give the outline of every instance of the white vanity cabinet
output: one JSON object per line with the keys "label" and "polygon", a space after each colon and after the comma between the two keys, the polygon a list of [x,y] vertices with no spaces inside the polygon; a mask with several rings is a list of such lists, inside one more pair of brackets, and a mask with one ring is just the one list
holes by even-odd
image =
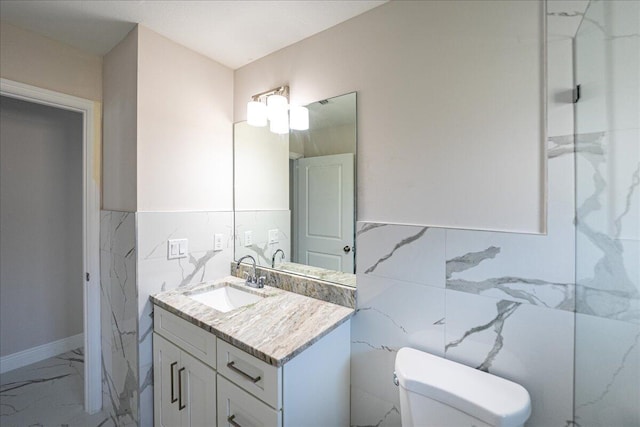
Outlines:
{"label": "white vanity cabinet", "polygon": [[280,366],[271,365],[175,315],[157,306],[154,312],[154,416],[156,426],[283,427],[348,427],[350,418],[350,321],[345,322],[285,363]]}
{"label": "white vanity cabinet", "polygon": [[163,427],[215,425],[216,409],[215,401],[216,397],[215,346],[215,336],[160,308],[156,307],[154,314],[153,352],[154,356],[154,425]]}
{"label": "white vanity cabinet", "polygon": [[197,427],[211,425],[215,425],[216,411],[215,399],[216,395],[216,371],[154,332],[153,342],[154,348],[154,415],[155,425],[165,427],[188,426]]}
{"label": "white vanity cabinet", "polygon": [[221,340],[217,342],[218,364],[218,391],[217,395],[218,427],[255,427],[262,426],[285,427],[333,427],[350,426],[350,323],[348,320],[280,367],[270,365]]}

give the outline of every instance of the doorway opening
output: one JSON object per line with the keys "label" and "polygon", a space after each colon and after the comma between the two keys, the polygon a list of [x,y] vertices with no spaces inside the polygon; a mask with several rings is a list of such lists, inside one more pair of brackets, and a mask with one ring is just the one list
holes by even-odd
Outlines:
{"label": "doorway opening", "polygon": [[[46,252],[65,251],[75,245],[82,254],[82,262],[73,261],[73,276],[70,280],[78,285],[75,289],[82,289],[82,294],[75,305],[82,305],[82,333],[1,356],[0,371],[4,372],[50,357],[54,351],[66,352],[69,346],[80,344],[84,349],[84,411],[90,413],[98,412],[102,408],[101,377],[100,283],[99,259],[99,231],[100,197],[99,163],[96,157],[99,153],[95,146],[98,122],[95,116],[97,109],[93,101],[64,94],[0,78],[0,95],[18,109],[31,105],[33,109],[53,107],[56,117],[78,125],[75,131],[82,147],[77,147],[77,153],[60,153],[51,147],[46,147],[44,152],[36,147],[32,153],[25,155],[19,146],[16,152],[26,164],[35,163],[38,156],[54,156],[60,159],[68,154],[77,158],[81,164],[72,180],[67,171],[43,171],[41,167],[32,170],[43,173],[44,180],[52,176],[59,176],[61,185],[70,185],[78,190],[77,200],[59,200],[62,191],[49,196],[47,189],[40,188],[40,193],[30,191],[27,185],[17,189],[18,183],[6,189],[19,199],[29,201],[47,199],[47,203],[66,207],[66,203],[75,204],[81,212],[59,211],[56,216],[74,215],[73,221],[82,224],[76,240],[70,243],[53,241],[54,250]],[[15,240],[31,239],[30,247],[37,247],[39,241],[47,239],[47,223],[40,229],[30,229],[29,234],[14,230]],[[45,272],[52,270],[61,262],[57,259],[51,262]],[[52,295],[32,295],[35,300],[45,298],[49,301]],[[26,203],[25,207],[36,210],[39,203]],[[31,309],[23,301],[19,307],[27,313]],[[38,258],[23,260],[36,265]],[[31,140],[39,139],[37,134],[29,136]],[[31,212],[27,209],[24,213],[25,219]],[[14,212],[14,217],[20,218],[20,212]],[[21,333],[16,326],[15,335]],[[56,187],[49,184],[51,192]],[[69,311],[77,307],[68,306]],[[66,230],[61,235],[68,236]]]}

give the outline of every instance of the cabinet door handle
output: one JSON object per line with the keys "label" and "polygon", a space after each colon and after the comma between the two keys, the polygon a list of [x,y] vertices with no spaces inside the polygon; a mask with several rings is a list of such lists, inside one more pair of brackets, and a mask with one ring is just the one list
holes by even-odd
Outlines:
{"label": "cabinet door handle", "polygon": [[171,403],[174,403],[179,399],[175,398],[174,387],[174,369],[177,364],[177,362],[173,362],[170,366],[170,374],[171,378],[170,382],[171,390]]}
{"label": "cabinet door handle", "polygon": [[186,408],[186,404],[183,405],[182,400],[182,388],[183,390],[182,383],[182,372],[186,369],[183,367],[179,369],[178,374],[178,378],[179,396],[178,401],[179,399],[179,409],[180,411]]}
{"label": "cabinet door handle", "polygon": [[257,383],[261,378],[261,376],[254,377],[235,367],[235,361],[230,361],[232,362],[228,362],[226,366],[233,371],[239,374],[243,377],[253,382],[253,383]]}
{"label": "cabinet door handle", "polygon": [[234,421],[235,417],[235,415],[232,415],[227,418],[228,423],[234,427],[242,427],[241,425]]}

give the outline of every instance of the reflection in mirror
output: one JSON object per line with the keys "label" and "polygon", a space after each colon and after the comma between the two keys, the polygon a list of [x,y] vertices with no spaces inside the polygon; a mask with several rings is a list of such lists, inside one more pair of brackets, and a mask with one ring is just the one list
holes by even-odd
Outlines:
{"label": "reflection in mirror", "polygon": [[310,125],[307,131],[293,131],[289,134],[279,135],[270,132],[268,127],[253,127],[244,122],[234,124],[234,202],[236,235],[235,240],[235,259],[251,254],[262,267],[272,268],[355,287],[355,165],[356,143],[356,93],[351,93],[308,105]]}

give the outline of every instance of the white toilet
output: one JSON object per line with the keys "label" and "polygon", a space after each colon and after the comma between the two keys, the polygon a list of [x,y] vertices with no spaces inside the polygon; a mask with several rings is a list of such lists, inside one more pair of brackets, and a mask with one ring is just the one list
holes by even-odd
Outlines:
{"label": "white toilet", "polygon": [[458,363],[410,348],[403,348],[398,351],[395,362],[395,370],[400,391],[401,418],[403,427],[519,427],[524,425],[531,412],[530,395],[521,385]]}

